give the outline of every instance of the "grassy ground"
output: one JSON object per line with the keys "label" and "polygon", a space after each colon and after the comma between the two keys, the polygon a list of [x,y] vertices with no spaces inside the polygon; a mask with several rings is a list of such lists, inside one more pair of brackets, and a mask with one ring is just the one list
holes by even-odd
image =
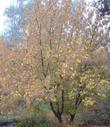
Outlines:
{"label": "grassy ground", "polygon": [[[48,118],[44,116],[36,115],[38,116],[34,116],[30,117],[32,116],[26,118],[22,118],[18,120],[17,124],[14,126],[11,125],[15,122],[15,117],[11,117],[1,116],[0,119],[0,127],[60,127],[60,126],[56,120],[54,119]],[[110,127],[110,125],[106,126],[108,125],[99,125],[101,126],[97,125],[87,124],[85,125],[73,125],[69,126],[68,124],[68,126],[66,125],[61,127]]]}

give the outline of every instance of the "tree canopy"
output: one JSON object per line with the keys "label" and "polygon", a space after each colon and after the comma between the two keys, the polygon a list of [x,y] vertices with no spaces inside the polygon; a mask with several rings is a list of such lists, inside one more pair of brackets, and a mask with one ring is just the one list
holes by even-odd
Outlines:
{"label": "tree canopy", "polygon": [[30,108],[34,101],[40,104],[46,102],[50,107],[50,109],[61,124],[63,121],[63,116],[65,113],[68,117],[70,123],[74,121],[75,116],[79,110],[83,110],[87,107],[97,108],[97,99],[105,100],[107,98],[106,94],[110,89],[110,71],[109,54],[107,49],[109,45],[109,37],[107,32],[101,30],[103,24],[100,20],[99,16],[96,12],[96,16],[93,21],[94,12],[92,11],[88,12],[85,1],[81,1],[75,8],[71,0],[62,0],[64,1],[56,0],[35,0],[27,9],[24,18],[28,20],[28,22],[23,24],[23,37],[25,41],[26,46],[18,45],[13,48],[8,46],[6,50],[2,55],[4,55],[3,59],[0,63],[1,68],[0,71],[0,105],[1,113],[5,112],[10,113],[17,111],[21,111],[21,104],[24,109],[31,111],[31,108]]}

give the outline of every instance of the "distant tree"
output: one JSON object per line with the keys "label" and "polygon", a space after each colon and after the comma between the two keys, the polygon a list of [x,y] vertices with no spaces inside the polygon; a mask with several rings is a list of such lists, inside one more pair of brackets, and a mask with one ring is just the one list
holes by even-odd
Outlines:
{"label": "distant tree", "polygon": [[106,15],[110,15],[110,0],[98,0],[96,3],[95,1],[96,5],[96,6],[100,12],[102,16]]}
{"label": "distant tree", "polygon": [[[106,32],[108,37],[107,36],[108,40],[108,43],[109,41],[110,43],[110,36],[109,38],[110,32],[110,19],[109,21],[110,17],[110,0],[95,0],[97,1],[93,1],[93,4],[95,8],[94,7],[95,13],[96,14],[97,12],[97,17],[98,19],[97,24],[100,24],[99,27],[101,31],[105,31]],[[109,42],[107,45],[107,46],[109,53],[110,51],[109,49],[110,49],[109,46],[110,48],[110,46]]]}
{"label": "distant tree", "polygon": [[[23,16],[24,16],[24,12],[26,4],[24,3],[28,2],[28,0],[24,0],[20,1],[22,0],[17,0],[17,3],[14,5],[9,6],[11,7],[6,8],[5,12],[4,13],[4,14],[7,18],[6,22],[6,26],[4,34],[5,41],[9,43],[7,44],[14,45],[12,46],[16,45],[17,43],[21,43],[23,40],[23,29],[22,25],[23,26],[25,22]],[[15,43],[16,41],[16,44]]]}

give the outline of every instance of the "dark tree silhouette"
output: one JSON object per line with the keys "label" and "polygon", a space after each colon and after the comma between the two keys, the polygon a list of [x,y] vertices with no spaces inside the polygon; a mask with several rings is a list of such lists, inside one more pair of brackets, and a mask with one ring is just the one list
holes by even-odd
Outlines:
{"label": "dark tree silhouette", "polygon": [[101,16],[110,15],[110,0],[97,0],[99,1],[95,2],[95,6],[97,7],[101,14]]}

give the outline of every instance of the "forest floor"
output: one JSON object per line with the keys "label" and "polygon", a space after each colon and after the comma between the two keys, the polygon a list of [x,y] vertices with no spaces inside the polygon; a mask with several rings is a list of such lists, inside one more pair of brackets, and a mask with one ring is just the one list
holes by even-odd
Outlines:
{"label": "forest floor", "polygon": [[[70,126],[73,127],[110,127],[110,125],[106,126],[102,125],[99,126],[95,125],[88,125],[86,126]],[[17,127],[12,125],[11,125],[8,125],[4,126],[0,126],[1,127]],[[68,125],[68,127],[69,127],[69,126]]]}

